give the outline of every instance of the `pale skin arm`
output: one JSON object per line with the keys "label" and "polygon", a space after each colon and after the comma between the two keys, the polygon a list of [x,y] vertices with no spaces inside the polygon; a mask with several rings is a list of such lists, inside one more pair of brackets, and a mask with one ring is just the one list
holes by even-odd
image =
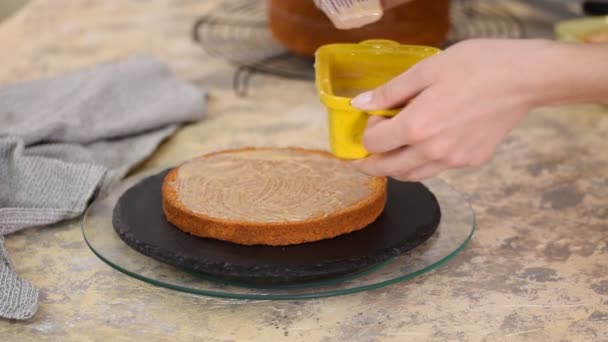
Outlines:
{"label": "pale skin arm", "polygon": [[535,107],[571,103],[608,101],[608,44],[586,45],[565,44],[541,40],[471,40],[457,44],[441,53],[425,60],[381,87],[360,95],[352,100],[352,105],[364,110],[393,108],[412,100],[396,117],[389,119],[371,118],[364,136],[364,145],[373,155],[354,163],[361,171],[373,175],[389,176],[406,181],[417,181],[436,176],[447,169],[479,165],[490,159],[496,149],[514,127]]}

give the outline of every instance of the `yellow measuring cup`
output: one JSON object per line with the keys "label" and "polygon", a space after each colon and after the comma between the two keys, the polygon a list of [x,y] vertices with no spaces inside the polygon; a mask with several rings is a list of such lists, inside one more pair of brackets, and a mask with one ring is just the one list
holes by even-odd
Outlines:
{"label": "yellow measuring cup", "polygon": [[322,103],[326,106],[328,113],[330,147],[335,156],[345,159],[358,159],[366,157],[368,153],[363,146],[362,138],[369,116],[374,115],[389,117],[396,115],[400,110],[362,111],[351,106],[350,102],[352,98],[360,93],[380,86],[408,69],[418,62],[441,51],[437,48],[426,46],[404,45],[388,40],[368,40],[357,44],[331,44],[322,46],[316,51],[315,58],[316,87]]}

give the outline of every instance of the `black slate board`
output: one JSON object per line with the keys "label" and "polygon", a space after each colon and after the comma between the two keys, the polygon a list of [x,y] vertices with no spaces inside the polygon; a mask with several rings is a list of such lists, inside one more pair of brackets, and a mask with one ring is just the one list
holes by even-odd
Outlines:
{"label": "black slate board", "polygon": [[406,183],[389,180],[387,202],[384,212],[375,222],[362,230],[328,240],[284,247],[260,246],[244,246],[212,239],[200,238],[183,232],[167,221],[163,213],[161,188],[164,177],[169,169],[143,180],[129,189],[119,199],[113,211],[113,226],[120,238],[128,245],[140,253],[162,262],[188,270],[227,280],[258,284],[288,284],[305,282],[340,276],[364,270],[410,250],[427,240],[437,229],[441,216],[439,205],[434,195],[422,183]]}

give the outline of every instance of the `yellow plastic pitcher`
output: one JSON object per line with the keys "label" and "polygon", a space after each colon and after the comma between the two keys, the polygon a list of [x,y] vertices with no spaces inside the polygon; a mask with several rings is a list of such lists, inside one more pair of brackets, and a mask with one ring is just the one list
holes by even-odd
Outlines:
{"label": "yellow plastic pitcher", "polygon": [[368,153],[363,146],[362,138],[369,116],[374,115],[389,117],[396,115],[400,110],[361,111],[351,106],[350,102],[353,97],[365,91],[378,87],[406,70],[423,59],[441,52],[437,48],[425,46],[404,45],[388,40],[369,40],[356,44],[331,44],[320,47],[316,52],[315,57],[316,87],[322,103],[327,107],[328,113],[330,146],[333,154],[339,158],[348,159],[358,159],[366,157]]}

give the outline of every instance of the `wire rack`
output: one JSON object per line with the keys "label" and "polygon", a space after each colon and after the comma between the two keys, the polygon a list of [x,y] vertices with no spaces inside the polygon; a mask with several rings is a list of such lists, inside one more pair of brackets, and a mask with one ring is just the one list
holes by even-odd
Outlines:
{"label": "wire rack", "polygon": [[[292,54],[274,40],[268,28],[266,20],[266,1],[258,0],[224,0],[196,22],[193,28],[193,38],[211,55],[223,58],[235,65],[236,69],[233,79],[233,88],[238,95],[246,95],[250,76],[256,73],[306,80],[314,80],[313,59]],[[518,38],[525,37],[524,26],[505,6],[498,2],[483,0],[452,0],[452,26],[446,46],[468,38]]]}

